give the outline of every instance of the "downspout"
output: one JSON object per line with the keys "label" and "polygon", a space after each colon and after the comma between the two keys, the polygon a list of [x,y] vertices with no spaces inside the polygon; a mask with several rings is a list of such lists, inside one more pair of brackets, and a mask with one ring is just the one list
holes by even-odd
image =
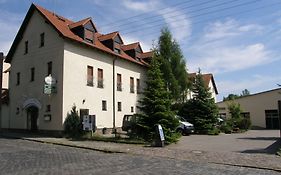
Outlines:
{"label": "downspout", "polygon": [[3,72],[3,61],[4,57],[3,52],[0,52],[0,62],[1,60],[0,65],[1,74],[0,77],[0,83],[1,93],[0,97],[1,95],[0,100],[0,131],[1,133],[2,123],[2,86]]}
{"label": "downspout", "polygon": [[116,96],[115,91],[115,64],[116,58],[114,58],[113,61],[113,131],[115,135],[116,138],[116,126],[115,122],[116,118],[115,105],[115,98],[116,100],[115,94]]}

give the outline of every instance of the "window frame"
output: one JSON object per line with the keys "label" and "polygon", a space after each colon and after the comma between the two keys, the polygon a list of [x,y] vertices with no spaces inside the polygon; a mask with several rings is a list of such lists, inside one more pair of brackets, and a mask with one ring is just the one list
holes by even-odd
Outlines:
{"label": "window frame", "polygon": [[104,88],[104,84],[103,73],[103,69],[99,68],[98,68],[97,72],[98,71],[97,86],[99,88]]}
{"label": "window frame", "polygon": [[44,32],[40,34],[40,45],[39,46],[40,48],[45,46],[45,33]]}
{"label": "window frame", "polygon": [[30,76],[30,82],[36,81],[35,80],[35,67],[32,67],[30,70],[31,75],[30,73],[31,78]]}
{"label": "window frame", "polygon": [[130,77],[130,93],[134,93],[135,92],[134,81],[134,77]]}
{"label": "window frame", "polygon": [[87,65],[87,86],[93,86],[94,84],[94,76],[93,73],[94,75],[94,70],[93,66],[91,66]]}
{"label": "window frame", "polygon": [[120,112],[122,111],[122,102],[118,101],[120,102],[117,102],[117,111]]}
{"label": "window frame", "polygon": [[106,100],[102,100],[102,111],[107,111],[107,101]]}

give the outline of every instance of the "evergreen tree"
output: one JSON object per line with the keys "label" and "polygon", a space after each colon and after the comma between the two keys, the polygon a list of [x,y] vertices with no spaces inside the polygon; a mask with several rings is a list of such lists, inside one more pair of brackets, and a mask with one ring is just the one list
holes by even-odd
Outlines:
{"label": "evergreen tree", "polygon": [[146,140],[150,141],[153,139],[155,131],[155,125],[159,123],[162,127],[164,132],[165,138],[168,143],[176,141],[178,135],[174,132],[176,128],[179,124],[179,121],[175,117],[174,113],[171,110],[171,101],[169,92],[165,88],[163,79],[162,78],[162,74],[160,68],[160,56],[155,53],[150,64],[150,67],[147,73],[146,87],[143,93],[143,98],[139,101],[140,105],[139,107],[142,113],[137,115],[139,118],[138,126],[140,126],[139,134]]}
{"label": "evergreen tree", "polygon": [[160,68],[163,74],[164,82],[165,82],[165,86],[171,94],[174,101],[178,101],[183,102],[186,98],[186,93],[188,86],[186,64],[182,53],[180,48],[178,44],[175,40],[173,40],[172,36],[168,28],[165,28],[161,30],[161,35],[159,39],[157,52],[161,56],[160,63]]}
{"label": "evergreen tree", "polygon": [[67,113],[67,116],[64,123],[64,133],[68,135],[69,136],[73,137],[78,136],[83,132],[82,128],[82,124],[80,118],[78,114],[78,110],[77,112],[76,107],[74,104],[70,113]]}
{"label": "evergreen tree", "polygon": [[214,125],[216,124],[217,120],[218,109],[213,98],[212,98],[210,90],[205,84],[201,73],[200,70],[199,71],[195,78],[192,89],[193,89],[194,94],[193,99],[191,99],[185,103],[182,109],[179,114],[184,117],[189,121],[194,124],[195,129],[199,132],[204,133],[206,133],[214,129]]}

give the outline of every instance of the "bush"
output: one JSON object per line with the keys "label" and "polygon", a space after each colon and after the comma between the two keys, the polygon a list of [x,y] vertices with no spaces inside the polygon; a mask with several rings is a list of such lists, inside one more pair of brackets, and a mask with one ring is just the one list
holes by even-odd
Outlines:
{"label": "bush", "polygon": [[71,112],[67,114],[67,116],[64,123],[64,133],[68,136],[73,137],[80,136],[83,132],[82,127],[82,123],[79,116],[77,111],[76,110],[76,106],[73,106]]}
{"label": "bush", "polygon": [[240,118],[237,122],[237,127],[240,129],[246,130],[250,129],[251,125],[251,121],[250,118]]}
{"label": "bush", "polygon": [[208,131],[207,134],[210,135],[219,135],[220,131],[218,128],[214,128],[214,129]]}
{"label": "bush", "polygon": [[220,131],[226,133],[226,134],[230,134],[232,131],[232,127],[228,124],[226,123],[220,126]]}

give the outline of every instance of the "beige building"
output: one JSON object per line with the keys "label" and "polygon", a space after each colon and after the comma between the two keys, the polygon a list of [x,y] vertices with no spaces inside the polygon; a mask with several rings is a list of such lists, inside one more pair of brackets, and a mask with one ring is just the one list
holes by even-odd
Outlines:
{"label": "beige building", "polygon": [[243,111],[242,115],[244,115],[244,117],[250,117],[252,124],[253,127],[259,128],[274,129],[278,129],[279,127],[278,105],[278,100],[281,100],[281,88],[277,88],[279,89],[275,89],[258,93],[242,97],[233,101],[226,101],[218,102],[217,104],[219,108],[220,114],[223,117],[230,117],[230,115],[228,109],[228,105],[232,103],[232,102],[240,104],[241,108]]}
{"label": "beige building", "polygon": [[59,131],[63,130],[63,123],[68,113],[75,104],[81,115],[86,114],[95,115],[96,128],[105,128],[121,127],[124,114],[132,114],[136,112],[136,108],[140,93],[143,88],[148,61],[152,56],[152,52],[143,52],[139,43],[125,45],[121,37],[118,32],[106,34],[102,34],[98,32],[91,18],[87,18],[77,22],[74,22],[51,12],[39,6],[32,4],[23,22],[8,54],[6,58],[6,62],[11,64],[9,80],[9,106],[8,110],[2,112],[2,128],[37,130],[46,130]]}
{"label": "beige building", "polygon": [[[202,77],[204,81],[206,87],[209,88],[210,93],[211,91],[212,99],[213,97],[216,103],[217,99],[216,96],[218,95],[218,91],[216,85],[213,74],[209,73],[210,74],[202,74]],[[196,75],[196,73],[190,73],[188,76],[190,81],[192,81],[193,82]],[[194,94],[192,91],[189,91],[187,95],[187,99],[192,99]]]}

